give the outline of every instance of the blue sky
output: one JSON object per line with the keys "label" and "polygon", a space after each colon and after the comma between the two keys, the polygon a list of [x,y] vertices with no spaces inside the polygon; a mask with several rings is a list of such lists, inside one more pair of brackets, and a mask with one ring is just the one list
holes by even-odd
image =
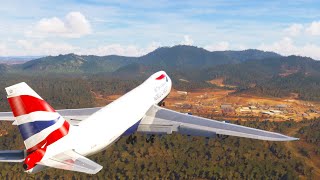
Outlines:
{"label": "blue sky", "polygon": [[117,1],[97,0],[53,0],[41,0],[27,1],[9,0],[1,3],[0,10],[0,56],[45,55],[53,55],[69,53],[105,55],[114,54],[132,56],[139,56],[147,53],[160,46],[173,46],[179,44],[192,45],[202,47],[211,51],[218,50],[240,50],[251,48],[274,51],[284,55],[296,54],[320,59],[320,1],[307,0],[303,1],[228,1],[220,0],[216,1],[196,0],[160,0],[156,1],[150,0],[135,1],[121,0]]}

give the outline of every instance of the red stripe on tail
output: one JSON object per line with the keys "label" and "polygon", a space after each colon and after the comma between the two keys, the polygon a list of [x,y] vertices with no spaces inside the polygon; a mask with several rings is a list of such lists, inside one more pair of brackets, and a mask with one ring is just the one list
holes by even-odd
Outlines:
{"label": "red stripe on tail", "polygon": [[27,164],[27,170],[34,168],[37,163],[41,161],[46,152],[48,146],[53,143],[65,136],[68,133],[70,125],[69,124],[66,120],[63,125],[58,129],[54,131],[50,134],[47,137],[47,138],[42,141],[35,146],[27,150],[28,153],[31,153],[26,158],[24,163]]}
{"label": "red stripe on tail", "polygon": [[20,96],[12,97],[8,98],[9,103],[11,107],[13,114],[16,117],[22,115],[23,115],[38,111],[55,112],[55,110],[45,101],[32,96],[26,95],[22,95]]}
{"label": "red stripe on tail", "polygon": [[65,120],[62,126],[51,133],[43,140],[36,145],[32,147],[27,150],[28,153],[33,151],[39,149],[45,144],[45,148],[46,147],[52,144],[57,141],[63,137],[68,134],[70,126],[70,124],[66,121]]}

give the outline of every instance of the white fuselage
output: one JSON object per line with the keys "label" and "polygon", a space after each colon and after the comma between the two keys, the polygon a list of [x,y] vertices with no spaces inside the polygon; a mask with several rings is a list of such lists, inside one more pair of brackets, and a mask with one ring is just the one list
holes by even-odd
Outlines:
{"label": "white fuselage", "polygon": [[94,154],[106,148],[118,139],[124,132],[137,123],[143,118],[148,110],[152,105],[157,104],[165,98],[170,92],[172,84],[171,80],[163,70],[154,74],[139,86],[90,116],[90,117],[83,121],[77,126],[72,126],[67,136],[52,144],[48,148],[43,159],[44,160],[64,151],[72,149],[78,153],[85,156]]}

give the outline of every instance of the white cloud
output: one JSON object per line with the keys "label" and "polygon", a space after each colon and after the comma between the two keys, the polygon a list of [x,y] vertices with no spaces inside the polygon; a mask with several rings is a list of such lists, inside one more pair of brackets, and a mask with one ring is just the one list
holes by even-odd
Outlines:
{"label": "white cloud", "polygon": [[315,36],[319,36],[320,34],[320,21],[314,21],[308,25],[304,25],[295,23],[288,27],[289,28],[284,29],[285,34],[291,36],[296,36],[301,35],[302,31],[303,32],[308,35]]}
{"label": "white cloud", "polygon": [[66,43],[62,43],[48,42],[47,41],[43,42],[34,42],[26,40],[18,40],[16,43],[18,47],[20,47],[22,50],[18,53],[12,55],[54,55],[65,54],[75,52],[79,50],[79,48]]}
{"label": "white cloud", "polygon": [[23,48],[27,50],[27,49],[31,49],[33,45],[31,41],[23,40],[18,40],[17,43],[17,45],[22,47]]}
{"label": "white cloud", "polygon": [[101,46],[94,48],[89,49],[81,50],[78,51],[79,54],[87,54],[87,55],[91,54],[104,56],[105,55],[113,55],[132,56],[141,56],[146,54],[158,48],[161,45],[158,43],[154,42],[145,48],[141,48],[134,45],[127,45],[127,46],[119,44],[113,44]]}
{"label": "white cloud", "polygon": [[34,47],[41,50],[39,51],[43,52],[40,54],[48,55],[52,55],[65,54],[75,52],[78,48],[66,43],[58,43],[46,42],[42,42],[44,43],[40,43],[38,46]]}
{"label": "white cloud", "polygon": [[112,44],[110,45],[101,46],[94,48],[92,48],[78,53],[83,54],[87,54],[104,55],[129,55],[136,56],[140,54],[139,49],[133,45],[123,46],[119,44]]}
{"label": "white cloud", "polygon": [[79,12],[69,12],[64,19],[61,19],[56,17],[48,18],[44,18],[37,22],[34,29],[30,32],[26,33],[32,36],[46,36],[50,35],[57,36],[75,38],[80,37],[91,33],[91,26],[89,22],[84,15]]}
{"label": "white cloud", "polygon": [[218,42],[220,43],[205,46],[204,49],[206,49],[210,51],[221,51],[228,50],[230,49],[229,44],[229,42],[225,41],[221,41],[223,42]]}
{"label": "white cloud", "polygon": [[3,43],[0,43],[0,55],[3,56],[7,56],[8,54],[7,46]]}
{"label": "white cloud", "polygon": [[311,23],[309,27],[306,28],[306,32],[311,35],[318,36],[320,35],[320,21],[315,21]]}
{"label": "white cloud", "polygon": [[37,23],[35,28],[38,32],[45,33],[58,34],[62,33],[66,33],[68,31],[66,27],[65,28],[65,23],[63,21],[56,17],[52,17],[54,18],[45,19],[47,18],[42,19]]}
{"label": "white cloud", "polygon": [[269,51],[273,51],[279,53],[283,55],[297,55],[311,57],[315,59],[320,60],[320,46],[316,46],[318,45],[308,43],[300,46],[296,45],[292,39],[288,37],[285,37],[279,41],[275,42],[272,44],[266,45],[268,44],[262,44],[257,48],[259,49]]}
{"label": "white cloud", "polygon": [[84,35],[92,33],[91,32],[91,28],[90,24],[87,19],[86,19],[84,15],[83,15],[79,12],[69,12],[71,13],[67,14],[65,24],[68,30],[72,32],[72,34]]}
{"label": "white cloud", "polygon": [[291,36],[296,36],[300,34],[303,29],[304,28],[302,24],[295,24],[297,23],[293,24],[284,30],[285,32],[286,33],[290,35]]}
{"label": "white cloud", "polygon": [[21,39],[14,42],[10,47],[8,43],[0,43],[0,56],[28,56],[32,55],[36,56],[41,55],[54,55],[74,53],[81,55],[101,55],[99,56],[112,55],[132,56],[134,57],[141,56],[153,51],[161,46],[161,44],[157,42],[153,42],[148,45],[144,47],[140,47],[136,45],[130,45],[112,44],[94,47],[90,48],[75,46],[71,44],[62,42],[54,42],[30,39]]}
{"label": "white cloud", "polygon": [[189,35],[184,35],[184,40],[179,43],[182,45],[192,45],[194,42],[192,39]]}
{"label": "white cloud", "polygon": [[279,41],[275,42],[274,43],[269,45],[263,44],[258,47],[258,49],[260,49],[270,51],[274,51],[280,53],[284,55],[287,55],[294,54],[294,52],[296,49],[293,44],[292,38],[286,37]]}
{"label": "white cloud", "polygon": [[141,55],[144,55],[155,50],[160,47],[161,47],[161,43],[157,42],[153,42],[150,44],[145,48],[144,49],[142,52],[144,53]]}

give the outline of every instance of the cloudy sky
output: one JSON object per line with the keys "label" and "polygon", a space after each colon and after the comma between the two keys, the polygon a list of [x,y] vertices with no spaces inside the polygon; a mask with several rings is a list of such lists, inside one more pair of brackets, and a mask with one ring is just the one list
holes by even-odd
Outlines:
{"label": "cloudy sky", "polygon": [[191,0],[140,0],[135,1],[123,0],[112,1],[104,0],[35,0],[31,1],[19,0],[1,1],[0,12],[0,56],[52,55],[71,53],[84,54],[106,55],[113,54],[132,56],[139,56],[147,53],[160,46],[171,46],[179,44],[192,45],[202,47],[211,51],[218,50],[241,50],[251,48],[274,51],[284,55],[289,55],[293,54],[312,57],[320,60],[320,1],[307,0],[291,1],[257,1]]}

